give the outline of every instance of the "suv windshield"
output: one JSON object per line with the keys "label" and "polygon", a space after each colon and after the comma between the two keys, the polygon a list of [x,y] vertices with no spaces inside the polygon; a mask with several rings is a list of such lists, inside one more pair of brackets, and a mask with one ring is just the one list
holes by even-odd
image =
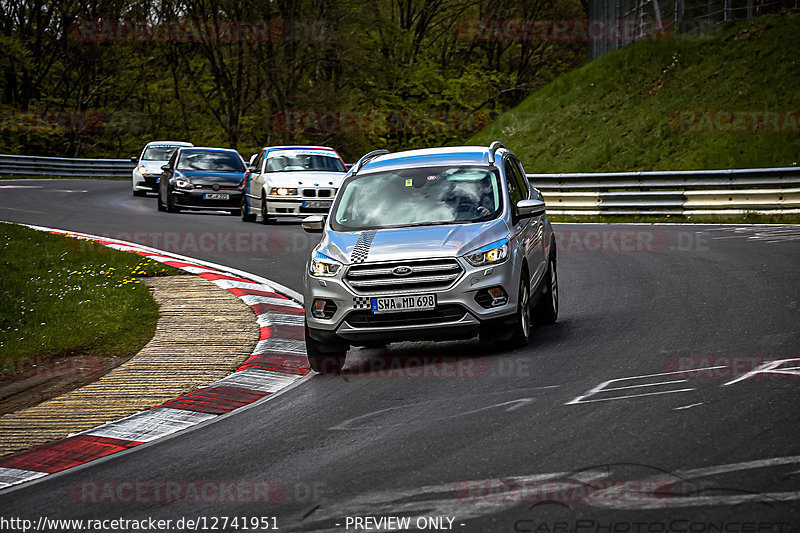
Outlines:
{"label": "suv windshield", "polygon": [[359,175],[345,184],[332,214],[332,228],[338,231],[349,231],[408,226],[481,222],[496,218],[503,209],[502,190],[499,177],[493,169],[466,166],[462,167],[437,167],[400,169]]}
{"label": "suv windshield", "polygon": [[231,152],[193,151],[182,151],[176,168],[179,170],[196,171],[231,172],[244,172],[244,164],[239,156]]}
{"label": "suv windshield", "polygon": [[145,161],[168,161],[179,146],[158,145],[146,147],[142,155],[141,160]]}
{"label": "suv windshield", "polygon": [[340,159],[334,152],[318,150],[281,150],[269,152],[267,157],[266,172],[314,171],[345,172],[346,170]]}

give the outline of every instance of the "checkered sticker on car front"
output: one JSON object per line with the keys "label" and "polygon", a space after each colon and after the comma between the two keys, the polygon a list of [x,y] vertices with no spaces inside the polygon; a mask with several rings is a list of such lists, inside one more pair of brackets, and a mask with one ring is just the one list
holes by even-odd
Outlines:
{"label": "checkered sticker on car front", "polygon": [[371,298],[367,297],[353,297],[353,309],[371,309]]}
{"label": "checkered sticker on car front", "polygon": [[374,230],[366,231],[360,233],[357,241],[351,253],[351,263],[355,264],[358,263],[363,263],[367,258],[372,241],[376,233],[375,229]]}

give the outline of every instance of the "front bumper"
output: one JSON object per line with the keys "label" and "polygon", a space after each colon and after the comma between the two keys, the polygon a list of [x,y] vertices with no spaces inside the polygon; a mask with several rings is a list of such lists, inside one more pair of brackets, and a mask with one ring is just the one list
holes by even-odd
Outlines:
{"label": "front bumper", "polygon": [[333,197],[304,197],[300,196],[288,197],[283,197],[271,195],[267,197],[267,211],[270,216],[301,216],[317,214],[327,214],[330,210],[333,201]]}
{"label": "front bumper", "polygon": [[[212,189],[174,189],[171,193],[176,207],[188,209],[207,210],[232,210],[241,208],[241,202],[242,192],[237,189],[221,189],[217,192]],[[229,199],[223,200],[212,200],[204,197],[208,194],[227,194]]]}
{"label": "front bumper", "polygon": [[133,171],[132,180],[133,184],[132,186],[133,190],[152,192],[158,192],[158,178],[161,176],[157,174],[145,174],[143,175],[136,171]]}
{"label": "front bumper", "polygon": [[[491,323],[493,328],[513,328],[517,304],[520,270],[510,259],[499,265],[488,267],[473,267],[463,260],[459,260],[464,272],[451,286],[443,290],[418,290],[393,293],[372,293],[354,290],[344,281],[347,266],[334,278],[320,278],[306,274],[305,303],[309,335],[318,342],[358,344],[362,342],[382,340],[387,342],[409,340],[443,340],[473,337],[480,332],[482,325]],[[436,293],[436,309],[432,311],[410,311],[393,313],[373,314],[370,307],[372,297],[405,296]],[[476,301],[476,294],[488,288],[502,286],[508,297],[506,304],[486,309]],[[328,319],[316,318],[311,313],[311,307],[315,299],[331,300],[336,306],[336,312]]]}

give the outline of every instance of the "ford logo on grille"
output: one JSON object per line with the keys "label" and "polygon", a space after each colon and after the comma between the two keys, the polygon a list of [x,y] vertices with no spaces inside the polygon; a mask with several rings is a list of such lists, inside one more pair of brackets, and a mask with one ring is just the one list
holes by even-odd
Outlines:
{"label": "ford logo on grille", "polygon": [[406,276],[412,273],[412,268],[407,266],[398,266],[392,269],[392,273],[396,276]]}

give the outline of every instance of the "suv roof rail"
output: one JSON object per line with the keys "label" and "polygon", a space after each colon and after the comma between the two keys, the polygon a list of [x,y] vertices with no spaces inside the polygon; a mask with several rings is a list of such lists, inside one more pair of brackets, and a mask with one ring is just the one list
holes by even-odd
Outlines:
{"label": "suv roof rail", "polygon": [[495,160],[495,151],[501,148],[506,149],[506,147],[499,141],[493,141],[489,147],[489,157],[488,155],[489,164],[494,164]]}
{"label": "suv roof rail", "polygon": [[361,157],[356,164],[352,167],[350,175],[354,175],[370,160],[375,157],[382,155],[388,154],[391,152],[386,149],[378,149],[370,152]]}

